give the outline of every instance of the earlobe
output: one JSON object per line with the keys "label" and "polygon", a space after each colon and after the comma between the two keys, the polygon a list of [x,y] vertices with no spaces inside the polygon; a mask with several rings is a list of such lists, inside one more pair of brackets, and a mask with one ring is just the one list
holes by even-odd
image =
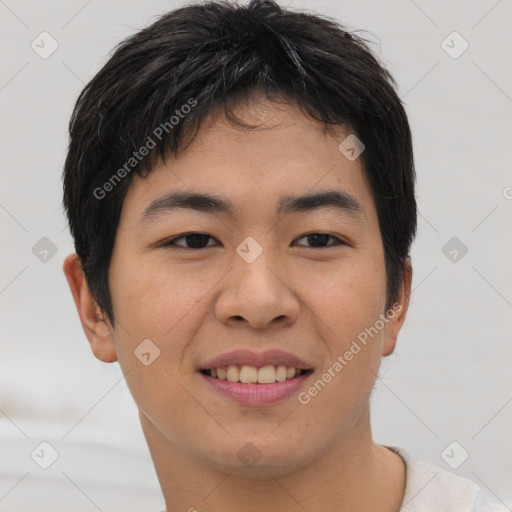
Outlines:
{"label": "earlobe", "polygon": [[409,304],[411,291],[412,277],[412,266],[410,257],[408,255],[404,262],[404,276],[398,299],[396,303],[396,308],[393,307],[394,313],[392,319],[390,314],[388,314],[389,322],[386,327],[384,338],[382,355],[387,356],[391,354],[395,348],[399,332],[405,320]]}
{"label": "earlobe", "polygon": [[73,253],[66,257],[63,264],[63,269],[77,309],[84,332],[85,333],[95,357],[104,362],[113,362],[117,360],[112,330],[110,324],[104,317],[89,289],[82,269],[81,262],[77,254]]}

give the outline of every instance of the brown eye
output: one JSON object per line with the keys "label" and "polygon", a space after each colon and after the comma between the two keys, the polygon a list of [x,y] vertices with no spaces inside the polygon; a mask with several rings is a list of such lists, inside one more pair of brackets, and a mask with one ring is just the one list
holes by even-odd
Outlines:
{"label": "brown eye", "polygon": [[[305,238],[311,244],[310,247],[315,248],[320,248],[336,246],[341,245],[346,245],[341,239],[335,236],[325,233],[309,233],[311,234],[304,235],[297,240]],[[332,239],[336,242],[333,244],[329,244],[329,239]]]}
{"label": "brown eye", "polygon": [[[188,233],[172,239],[165,243],[164,246],[174,246],[186,249],[201,249],[207,247],[208,238],[214,240],[212,237],[204,233]],[[182,239],[185,240],[186,246],[181,245],[176,243],[177,241]]]}

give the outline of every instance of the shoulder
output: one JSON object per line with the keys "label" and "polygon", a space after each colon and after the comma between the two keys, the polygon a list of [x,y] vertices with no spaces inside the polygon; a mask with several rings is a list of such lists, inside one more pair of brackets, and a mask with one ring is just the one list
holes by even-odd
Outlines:
{"label": "shoulder", "polygon": [[426,463],[413,457],[406,451],[400,448],[388,446],[386,447],[401,456],[406,466],[406,490],[400,512],[509,512],[508,508],[500,502],[491,500],[488,496],[484,495],[480,487],[474,482],[466,478],[461,477],[436,466]]}

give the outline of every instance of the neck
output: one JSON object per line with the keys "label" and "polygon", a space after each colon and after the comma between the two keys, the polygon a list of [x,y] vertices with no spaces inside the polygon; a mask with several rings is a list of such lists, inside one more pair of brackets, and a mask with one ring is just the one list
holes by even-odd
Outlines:
{"label": "neck", "polygon": [[155,467],[165,500],[167,512],[187,511],[192,512],[237,512],[241,510],[248,512],[305,512],[352,512],[356,510],[371,510],[377,512],[399,512],[405,490],[405,467],[401,458],[396,454],[372,441],[368,412],[359,420],[368,427],[361,432],[356,427],[346,436],[330,446],[315,459],[297,468],[290,469],[276,468],[259,468],[258,473],[247,470],[243,474],[234,468],[230,470],[218,467],[211,461],[203,459],[173,444],[161,434],[147,418],[141,414],[141,423]]}

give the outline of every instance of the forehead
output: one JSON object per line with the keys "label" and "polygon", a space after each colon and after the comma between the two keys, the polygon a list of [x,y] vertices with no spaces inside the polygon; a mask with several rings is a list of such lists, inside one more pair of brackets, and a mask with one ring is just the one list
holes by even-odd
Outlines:
{"label": "forehead", "polygon": [[159,160],[146,178],[135,176],[125,198],[122,216],[128,212],[133,221],[153,203],[174,192],[207,194],[227,199],[232,206],[231,212],[241,216],[253,213],[257,205],[274,209],[276,214],[283,211],[283,197],[303,196],[308,193],[330,190],[339,190],[340,194],[352,198],[360,205],[364,215],[374,206],[364,175],[361,157],[351,161],[340,151],[339,146],[352,132],[349,126],[337,126],[333,134],[321,123],[308,119],[292,104],[275,104],[265,100],[255,100],[235,105],[231,112],[244,123],[256,127],[251,129],[231,124],[220,111],[206,118],[192,143],[176,157],[171,155],[163,162]]}

